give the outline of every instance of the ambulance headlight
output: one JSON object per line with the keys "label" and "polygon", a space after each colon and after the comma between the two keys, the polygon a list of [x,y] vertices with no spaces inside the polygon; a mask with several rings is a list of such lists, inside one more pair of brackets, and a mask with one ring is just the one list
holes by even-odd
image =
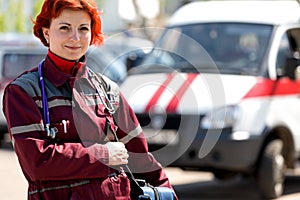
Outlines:
{"label": "ambulance headlight", "polygon": [[208,129],[217,129],[228,128],[233,127],[237,120],[239,116],[239,110],[238,106],[232,105],[228,106],[222,107],[221,108],[215,109],[205,115],[201,122],[201,128]]}

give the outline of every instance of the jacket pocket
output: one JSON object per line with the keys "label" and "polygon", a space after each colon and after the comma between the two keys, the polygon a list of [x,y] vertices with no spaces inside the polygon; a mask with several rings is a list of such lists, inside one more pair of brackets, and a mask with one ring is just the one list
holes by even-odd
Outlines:
{"label": "jacket pocket", "polygon": [[130,182],[127,176],[124,172],[122,172],[119,174],[114,176],[110,176],[109,178],[110,182],[110,186],[114,195],[116,199],[117,200],[130,200]]}

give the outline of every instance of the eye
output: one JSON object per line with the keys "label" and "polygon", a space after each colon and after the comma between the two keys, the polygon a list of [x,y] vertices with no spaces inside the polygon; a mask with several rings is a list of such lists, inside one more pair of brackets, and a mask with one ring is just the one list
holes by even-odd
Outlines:
{"label": "eye", "polygon": [[69,27],[67,26],[62,26],[61,25],[60,30],[69,30]]}
{"label": "eye", "polygon": [[87,27],[81,27],[80,30],[83,31],[88,31],[91,30]]}

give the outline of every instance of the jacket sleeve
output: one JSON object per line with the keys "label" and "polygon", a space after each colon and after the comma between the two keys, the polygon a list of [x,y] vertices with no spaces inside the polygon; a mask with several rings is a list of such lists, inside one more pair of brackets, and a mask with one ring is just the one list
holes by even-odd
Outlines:
{"label": "jacket sleeve", "polygon": [[[142,129],[134,112],[122,94],[120,95],[119,107],[114,116],[118,127],[117,135],[121,142],[125,143],[125,145],[129,153],[129,166],[131,170],[134,174],[135,178],[142,179],[154,186],[164,186],[173,189],[165,172],[163,168],[148,150],[148,146]],[[175,200],[177,197],[175,194]]]}
{"label": "jacket sleeve", "polygon": [[[6,118],[9,131],[13,144],[16,153],[23,172],[26,178],[32,181],[41,180],[56,180],[77,179],[92,178],[107,177],[109,173],[109,167],[107,167],[108,159],[108,152],[107,148],[99,144],[95,144],[87,148],[86,148],[80,143],[55,143],[45,139],[41,136],[44,131],[42,120],[42,116],[39,108],[33,99],[19,86],[11,84],[6,87],[3,99],[3,110]],[[96,154],[92,152],[98,152]]]}

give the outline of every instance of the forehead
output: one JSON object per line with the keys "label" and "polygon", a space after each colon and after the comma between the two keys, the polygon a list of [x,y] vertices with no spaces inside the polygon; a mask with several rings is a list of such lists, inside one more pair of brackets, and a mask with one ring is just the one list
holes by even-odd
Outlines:
{"label": "forehead", "polygon": [[80,10],[67,9],[63,9],[58,17],[54,18],[52,21],[52,22],[61,23],[79,24],[89,24],[91,23],[91,19],[89,15],[86,11]]}

